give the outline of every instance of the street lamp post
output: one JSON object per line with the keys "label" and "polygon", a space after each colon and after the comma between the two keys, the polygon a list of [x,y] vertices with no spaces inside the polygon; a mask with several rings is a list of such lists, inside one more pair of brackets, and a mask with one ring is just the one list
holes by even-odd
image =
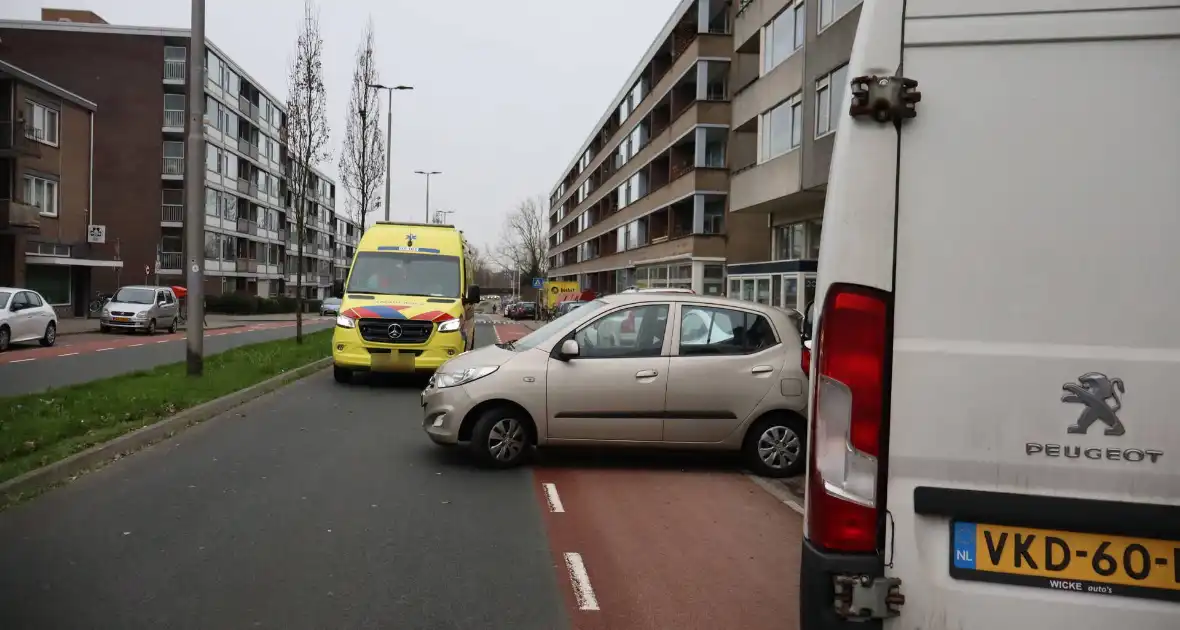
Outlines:
{"label": "street lamp post", "polygon": [[430,206],[429,202],[430,194],[430,180],[431,176],[441,174],[441,171],[423,171],[419,170],[414,172],[420,175],[424,175],[426,179],[425,202],[426,206],[425,210],[426,222],[430,223]]}
{"label": "street lamp post", "polygon": [[391,185],[391,159],[392,149],[391,145],[392,139],[392,91],[397,90],[414,90],[412,86],[401,85],[393,86],[387,86],[380,84],[366,84],[367,88],[383,90],[389,91],[387,121],[386,172],[385,197],[384,202],[385,214],[384,212],[385,221],[390,221],[390,201],[389,201]]}
{"label": "street lamp post", "polygon": [[204,296],[203,276],[204,258],[204,201],[205,151],[203,113],[204,102],[205,26],[205,0],[193,0],[187,74],[187,112],[185,148],[185,220],[184,224],[185,248],[189,260],[183,265],[187,291],[186,318],[186,371],[189,376],[201,376],[203,372],[203,338]]}

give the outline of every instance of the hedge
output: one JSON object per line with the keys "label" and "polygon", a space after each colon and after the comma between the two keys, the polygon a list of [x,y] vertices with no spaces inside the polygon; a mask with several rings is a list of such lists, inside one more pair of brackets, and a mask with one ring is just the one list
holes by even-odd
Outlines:
{"label": "hedge", "polygon": [[[211,313],[240,315],[295,313],[297,304],[295,298],[283,296],[273,297],[262,297],[241,293],[227,293],[218,296],[212,295],[206,297],[206,312]],[[317,312],[321,304],[321,300],[311,299],[304,299],[304,312]]]}

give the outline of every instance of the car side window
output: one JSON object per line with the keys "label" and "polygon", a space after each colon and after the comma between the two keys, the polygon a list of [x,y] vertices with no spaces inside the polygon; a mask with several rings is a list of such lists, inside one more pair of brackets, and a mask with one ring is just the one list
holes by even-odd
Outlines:
{"label": "car side window", "polygon": [[163,299],[166,304],[170,305],[175,303],[175,297],[171,291],[163,291]]}
{"label": "car side window", "polygon": [[24,293],[31,307],[40,307],[44,305],[44,303],[40,296],[36,293],[30,291],[24,292]]}
{"label": "car side window", "polygon": [[28,293],[23,291],[15,294],[9,309],[15,311],[26,308],[32,305],[28,298]]}
{"label": "car side window", "polygon": [[738,355],[755,353],[778,344],[772,327],[766,318],[758,314],[722,308],[684,305],[681,313],[679,355],[684,356],[721,355]]}
{"label": "car side window", "polygon": [[669,310],[669,304],[646,304],[616,311],[602,317],[577,331],[574,336],[580,347],[580,358],[624,358],[660,356],[663,345]]}
{"label": "car side window", "polygon": [[156,299],[157,304],[161,302],[166,302],[165,292],[160,290],[157,294]]}

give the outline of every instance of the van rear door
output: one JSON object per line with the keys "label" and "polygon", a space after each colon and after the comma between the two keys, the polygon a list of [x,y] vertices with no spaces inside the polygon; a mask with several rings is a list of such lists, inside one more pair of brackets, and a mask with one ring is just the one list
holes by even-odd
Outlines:
{"label": "van rear door", "polygon": [[894,247],[892,343],[886,450],[882,457],[887,528],[882,551],[888,576],[899,578],[907,601],[886,628],[961,629],[1179,628],[1180,622],[1180,420],[1176,403],[1180,373],[1180,66],[1180,2],[1145,0],[867,0],[862,16],[882,18],[903,4],[901,75],[917,81],[922,100],[899,134]]}

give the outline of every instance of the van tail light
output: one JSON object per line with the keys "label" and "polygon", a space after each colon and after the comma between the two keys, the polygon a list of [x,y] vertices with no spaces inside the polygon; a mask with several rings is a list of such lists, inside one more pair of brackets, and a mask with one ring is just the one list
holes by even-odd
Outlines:
{"label": "van tail light", "polygon": [[809,454],[809,485],[807,495],[807,537],[814,544],[827,550],[849,552],[874,552],[877,548],[879,520],[876,492],[878,484],[878,459],[882,451],[884,384],[887,361],[887,293],[858,285],[834,284],[829,289],[819,320],[814,349],[816,366],[811,413],[811,446]]}

